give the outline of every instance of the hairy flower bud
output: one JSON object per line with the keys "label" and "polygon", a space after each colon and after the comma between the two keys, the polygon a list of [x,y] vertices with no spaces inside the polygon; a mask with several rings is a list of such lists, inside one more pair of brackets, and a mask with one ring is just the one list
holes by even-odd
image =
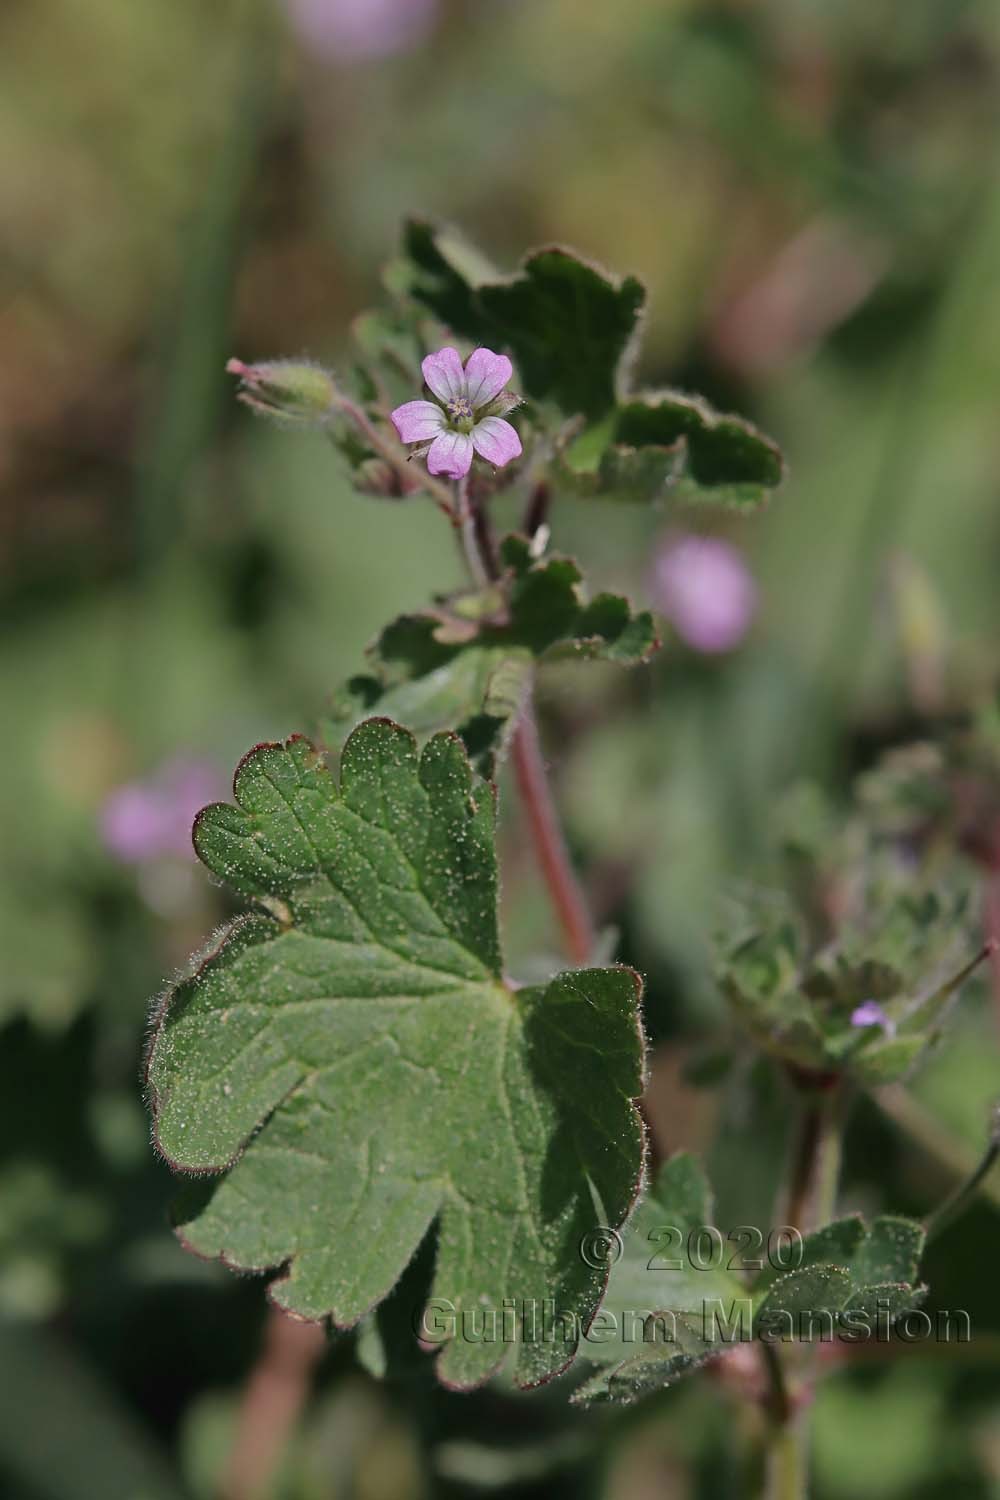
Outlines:
{"label": "hairy flower bud", "polygon": [[523,398],[519,395],[509,391],[503,391],[481,410],[481,417],[495,416],[504,417],[523,404]]}
{"label": "hairy flower bud", "polygon": [[240,399],[255,411],[279,420],[299,424],[322,424],[329,420],[334,411],[337,398],[337,388],[331,375],[320,366],[308,361],[279,360],[248,365],[233,357],[226,365],[227,372],[239,377],[241,384]]}

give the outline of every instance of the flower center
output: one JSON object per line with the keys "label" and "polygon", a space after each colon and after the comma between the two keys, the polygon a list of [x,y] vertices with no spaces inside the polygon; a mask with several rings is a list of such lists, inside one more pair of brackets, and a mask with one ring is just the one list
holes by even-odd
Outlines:
{"label": "flower center", "polygon": [[472,423],[474,415],[473,408],[469,400],[463,396],[458,396],[446,403],[446,409],[454,425],[461,430],[468,430]]}

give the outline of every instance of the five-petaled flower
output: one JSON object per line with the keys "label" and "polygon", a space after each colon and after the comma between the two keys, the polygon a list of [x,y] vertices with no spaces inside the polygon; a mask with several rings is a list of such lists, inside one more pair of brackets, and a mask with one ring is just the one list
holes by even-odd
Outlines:
{"label": "five-petaled flower", "polygon": [[468,473],[475,452],[495,467],[502,467],[523,452],[516,430],[499,414],[517,405],[517,399],[504,391],[513,371],[510,359],[485,348],[475,349],[463,367],[458,351],[447,346],[421,362],[424,379],[436,401],[416,400],[403,404],[390,414],[402,443],[425,444],[414,457],[426,453],[429,473],[459,480]]}

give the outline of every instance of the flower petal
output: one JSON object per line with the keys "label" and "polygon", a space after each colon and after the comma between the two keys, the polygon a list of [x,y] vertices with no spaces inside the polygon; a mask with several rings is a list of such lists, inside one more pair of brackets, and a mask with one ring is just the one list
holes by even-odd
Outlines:
{"label": "flower petal", "polygon": [[511,424],[499,417],[489,417],[482,420],[474,426],[471,437],[475,450],[490,463],[497,467],[502,467],[522,453],[522,447],[518,434]]}
{"label": "flower petal", "polygon": [[470,355],[465,368],[468,398],[474,410],[485,405],[501,392],[512,378],[512,364],[507,356],[497,354],[486,348],[479,348]]}
{"label": "flower petal", "polygon": [[391,419],[402,442],[407,443],[427,441],[436,437],[445,426],[446,418],[442,409],[434,403],[424,400],[415,400],[397,407],[391,414]]}
{"label": "flower petal", "polygon": [[473,440],[469,435],[452,431],[446,431],[441,433],[433,442],[427,457],[427,465],[430,473],[436,475],[440,474],[457,480],[468,473],[473,458]]}
{"label": "flower petal", "polygon": [[433,394],[444,403],[465,395],[466,389],[466,380],[459,353],[449,345],[436,353],[426,356],[422,362],[422,370],[425,381]]}

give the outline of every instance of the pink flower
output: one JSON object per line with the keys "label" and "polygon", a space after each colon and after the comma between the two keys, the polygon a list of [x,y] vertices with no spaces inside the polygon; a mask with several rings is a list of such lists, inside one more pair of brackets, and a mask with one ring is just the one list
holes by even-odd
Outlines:
{"label": "pink flower", "polygon": [[285,0],[292,22],[305,43],[322,55],[347,61],[378,57],[402,51],[420,42],[430,31],[436,18],[438,0]]}
{"label": "pink flower", "polygon": [[123,863],[141,863],[170,856],[194,858],[190,829],[194,818],[202,806],[226,796],[226,783],[215,767],[203,761],[180,756],[162,764],[149,778],[120,786],[109,796],[101,811],[100,827],[103,843]]}
{"label": "pink flower", "polygon": [[737,646],[747,632],[756,609],[757,588],[740,553],[728,543],[719,539],[690,535],[673,541],[661,550],[654,564],[652,590],[656,605],[670,620],[682,638],[695,650],[710,654],[726,652]]}
{"label": "pink flower", "polygon": [[873,999],[865,1000],[853,1010],[850,1019],[850,1024],[855,1027],[864,1028],[880,1026],[889,1037],[894,1036],[896,1028],[895,1024],[889,1017],[882,1006]]}
{"label": "pink flower", "polygon": [[523,452],[517,431],[500,415],[518,405],[518,398],[504,390],[513,372],[509,358],[482,347],[472,352],[464,368],[455,348],[446,347],[421,362],[425,381],[436,401],[418,400],[403,404],[390,414],[402,443],[424,444],[413,456],[427,455],[428,472],[459,480],[468,473],[475,452],[495,467],[502,467]]}

